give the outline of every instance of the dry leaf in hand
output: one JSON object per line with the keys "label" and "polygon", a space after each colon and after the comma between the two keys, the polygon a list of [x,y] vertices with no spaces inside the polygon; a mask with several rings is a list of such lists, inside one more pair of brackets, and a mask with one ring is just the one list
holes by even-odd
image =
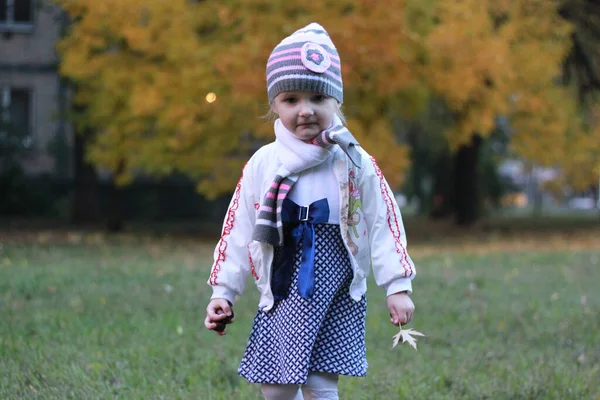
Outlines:
{"label": "dry leaf in hand", "polygon": [[425,335],[423,333],[416,331],[411,328],[404,331],[400,325],[400,329],[399,333],[393,336],[393,349],[400,341],[402,338],[402,343],[407,342],[417,351],[416,339],[412,336],[420,336],[424,337]]}

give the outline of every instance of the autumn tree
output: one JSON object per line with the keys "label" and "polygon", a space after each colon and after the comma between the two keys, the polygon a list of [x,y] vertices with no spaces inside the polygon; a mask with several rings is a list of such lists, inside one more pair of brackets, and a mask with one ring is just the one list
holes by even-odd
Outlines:
{"label": "autumn tree", "polygon": [[230,191],[244,163],[258,140],[272,140],[272,126],[259,117],[268,111],[265,82],[265,64],[271,50],[283,37],[314,20],[325,26],[341,54],[345,96],[345,109],[352,130],[378,160],[394,186],[398,187],[408,164],[406,147],[397,143],[392,134],[389,119],[401,100],[407,110],[417,81],[411,68],[413,42],[403,28],[404,4],[399,0],[374,2],[365,0],[310,2],[302,5],[285,1],[243,1],[195,2],[184,0],[109,0],[100,2],[89,0],[56,0],[74,20],[69,33],[58,46],[62,57],[61,72],[79,85],[76,102],[86,105],[86,121],[98,131],[88,150],[89,159],[97,165],[113,172],[118,183],[126,184],[140,171],[160,177],[179,170],[197,180],[199,191],[210,196]]}
{"label": "autumn tree", "polygon": [[454,181],[457,221],[466,225],[476,220],[477,176],[476,171],[480,144],[493,131],[497,116],[507,116],[515,133],[511,139],[511,150],[532,162],[548,165],[560,161],[564,155],[563,149],[576,126],[577,112],[574,95],[568,88],[559,84],[562,63],[570,48],[571,25],[558,14],[558,2],[522,0],[512,1],[449,0],[435,3],[433,15],[436,22],[424,40],[427,57],[424,70],[430,89],[443,97],[451,112],[452,122],[446,132],[447,139],[454,152]]}
{"label": "autumn tree", "polygon": [[560,173],[556,179],[548,184],[549,188],[560,198],[568,191],[572,193],[591,191],[598,202],[598,188],[600,176],[600,105],[594,101],[583,106],[582,113],[577,127],[571,131],[561,150],[561,160],[555,164],[560,166]]}
{"label": "autumn tree", "polygon": [[568,144],[563,165],[563,173],[557,183],[560,186],[568,185],[575,190],[581,190],[596,186],[594,192],[598,195],[600,171],[600,56],[598,50],[598,39],[600,39],[600,5],[594,0],[563,0],[559,11],[561,16],[571,22],[574,28],[571,34],[571,49],[563,64],[563,75],[565,83],[575,88],[582,111],[582,129],[573,134],[573,138]]}
{"label": "autumn tree", "polygon": [[96,165],[112,171],[118,183],[127,184],[138,171],[160,177],[179,171],[197,180],[199,191],[211,196],[230,191],[244,162],[257,144],[272,138],[272,126],[259,117],[267,112],[264,65],[272,48],[285,36],[314,20],[324,25],[341,53],[345,95],[345,111],[352,131],[381,164],[393,186],[399,187],[408,164],[407,147],[396,140],[390,122],[410,119],[432,99],[442,98],[451,120],[444,137],[453,152],[457,179],[452,185],[463,206],[457,210],[459,222],[469,223],[476,217],[474,203],[478,144],[490,134],[499,115],[508,117],[515,133],[510,144],[513,151],[534,162],[553,165],[565,157],[564,149],[584,141],[569,141],[582,131],[574,98],[569,88],[559,85],[560,67],[570,47],[571,25],[560,16],[556,1],[422,0],[365,0],[308,2],[301,4],[286,1],[246,0],[213,2],[142,0],[56,0],[74,20],[70,32],[58,46],[63,60],[60,71],[81,87],[75,101],[86,106],[85,120],[97,131],[87,155]]}

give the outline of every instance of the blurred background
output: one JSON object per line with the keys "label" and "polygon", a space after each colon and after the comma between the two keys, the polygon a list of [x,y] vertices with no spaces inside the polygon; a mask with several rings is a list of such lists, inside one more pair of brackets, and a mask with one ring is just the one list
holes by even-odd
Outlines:
{"label": "blurred background", "polygon": [[272,48],[284,37],[313,20],[325,26],[341,54],[345,92],[344,108],[351,129],[367,150],[375,156],[397,194],[406,217],[460,226],[475,226],[492,220],[556,218],[599,222],[600,133],[597,91],[600,86],[599,8],[594,1],[472,0],[323,1],[303,6],[277,1],[169,1],[1,0],[0,5],[0,226],[16,229],[27,227],[83,227],[119,231],[145,226],[218,234],[224,213],[244,163],[257,148],[273,139],[272,126],[261,117],[268,109],[264,76],[265,62]]}

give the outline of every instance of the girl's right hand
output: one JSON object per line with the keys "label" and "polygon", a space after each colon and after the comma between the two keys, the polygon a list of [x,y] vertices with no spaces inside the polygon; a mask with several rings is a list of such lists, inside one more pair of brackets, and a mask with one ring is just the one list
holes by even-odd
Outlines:
{"label": "girl's right hand", "polygon": [[226,334],[225,329],[226,325],[234,322],[235,318],[232,307],[232,305],[228,300],[220,298],[216,298],[211,300],[206,310],[207,314],[205,321],[205,325],[207,329],[216,331],[220,335],[222,336]]}

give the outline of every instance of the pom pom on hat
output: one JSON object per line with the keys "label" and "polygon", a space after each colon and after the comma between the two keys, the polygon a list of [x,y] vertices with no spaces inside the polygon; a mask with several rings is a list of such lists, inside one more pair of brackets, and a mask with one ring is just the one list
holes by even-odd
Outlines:
{"label": "pom pom on hat", "polygon": [[328,34],[322,26],[316,23],[312,23],[298,30],[280,42],[272,52],[268,60],[266,69],[267,91],[270,105],[278,94],[285,91],[314,91],[335,98],[339,103],[343,103],[343,88],[340,57]]}

